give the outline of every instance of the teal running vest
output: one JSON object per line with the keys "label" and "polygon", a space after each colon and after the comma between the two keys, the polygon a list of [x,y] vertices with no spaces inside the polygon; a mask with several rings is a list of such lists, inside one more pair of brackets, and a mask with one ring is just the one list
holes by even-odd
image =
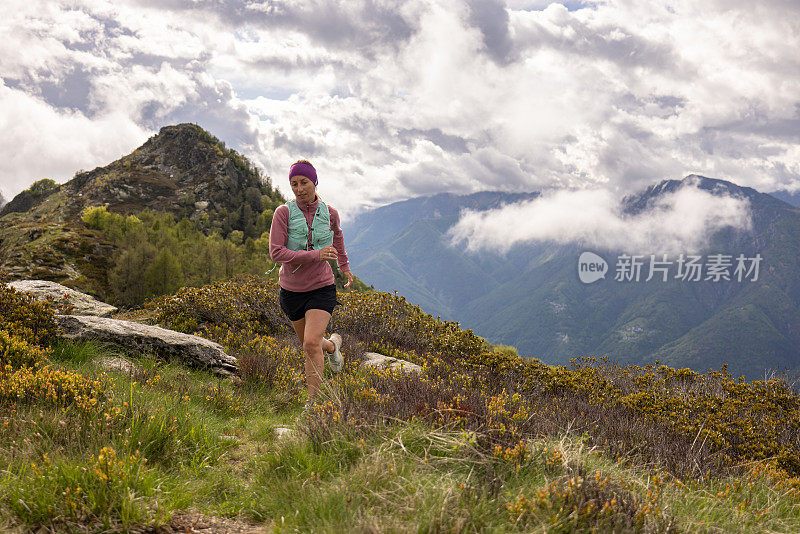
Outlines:
{"label": "teal running vest", "polygon": [[[295,199],[285,203],[289,210],[287,248],[294,251],[307,250],[309,239],[309,228],[305,216],[297,204]],[[333,233],[330,227],[330,213],[326,204],[320,198],[311,227],[311,249],[318,250],[333,244]]]}

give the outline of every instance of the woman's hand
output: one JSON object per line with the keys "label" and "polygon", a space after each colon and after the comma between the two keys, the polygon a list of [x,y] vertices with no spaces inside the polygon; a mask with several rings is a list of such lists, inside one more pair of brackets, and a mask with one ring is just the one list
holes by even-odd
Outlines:
{"label": "woman's hand", "polygon": [[332,246],[334,245],[329,245],[319,250],[319,260],[322,261],[332,260],[335,261],[338,259],[338,254],[337,250]]}
{"label": "woman's hand", "polygon": [[345,288],[349,287],[352,283],[354,279],[354,275],[349,271],[343,271],[343,273],[347,278],[348,282],[344,285]]}

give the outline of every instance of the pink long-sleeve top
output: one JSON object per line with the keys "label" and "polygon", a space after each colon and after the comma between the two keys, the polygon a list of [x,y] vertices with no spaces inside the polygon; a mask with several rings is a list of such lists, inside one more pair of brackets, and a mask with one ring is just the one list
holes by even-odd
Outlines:
{"label": "pink long-sleeve top", "polygon": [[[282,263],[279,273],[279,285],[286,290],[297,292],[311,291],[334,283],[333,271],[327,261],[320,261],[318,250],[307,250],[293,251],[287,248],[289,210],[286,204],[278,207],[274,213],[270,231],[269,246],[269,252],[273,261]],[[329,205],[331,229],[334,234],[333,245],[339,255],[337,261],[340,269],[344,272],[349,272],[349,261],[346,255],[338,211]],[[309,242],[311,235],[311,226],[319,201],[317,196],[314,201],[308,204],[298,201],[297,204],[305,216],[309,229]]]}

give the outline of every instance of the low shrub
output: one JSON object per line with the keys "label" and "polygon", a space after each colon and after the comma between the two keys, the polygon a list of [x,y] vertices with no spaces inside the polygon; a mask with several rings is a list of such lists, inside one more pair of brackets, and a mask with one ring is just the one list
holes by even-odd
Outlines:
{"label": "low shrub", "polygon": [[94,412],[102,407],[107,398],[108,384],[105,380],[88,378],[76,373],[52,368],[47,366],[34,369],[23,367],[15,370],[9,364],[0,371],[0,405],[15,406],[22,404],[33,405],[42,405],[76,409],[82,412]]}
{"label": "low shrub", "polygon": [[38,301],[33,297],[25,293],[19,292],[8,286],[0,280],[0,328],[32,345],[38,345],[45,344],[54,339],[57,329],[54,318],[53,306],[48,301]]}
{"label": "low shrub", "polygon": [[173,329],[188,333],[196,333],[205,331],[215,326],[224,325],[233,330],[249,329],[258,334],[271,335],[284,331],[291,331],[291,325],[281,310],[278,300],[278,286],[275,281],[250,275],[242,275],[226,281],[215,282],[198,288],[184,287],[173,295],[156,298],[146,303],[146,307],[157,312],[156,320]]}
{"label": "low shrub", "polygon": [[240,375],[246,386],[274,391],[278,407],[284,407],[299,400],[305,387],[304,358],[301,350],[291,344],[283,342],[273,337],[258,334],[249,329],[243,330],[233,330],[226,328],[209,331],[210,337],[222,344],[238,361]]}
{"label": "low shrub", "polygon": [[457,322],[443,321],[423,312],[418,306],[411,305],[402,296],[383,292],[372,291],[368,292],[348,292],[338,295],[343,305],[335,311],[331,326],[332,330],[345,332],[366,343],[387,346],[401,350],[414,350],[420,352],[436,352],[449,359],[461,359],[475,356],[488,349],[489,344],[470,330],[463,330]]}
{"label": "low shrub", "polygon": [[40,366],[47,362],[51,353],[49,349],[45,349],[36,345],[29,344],[25,339],[11,334],[4,329],[0,329],[0,369],[9,366],[14,369],[26,366],[29,367],[35,367]]}
{"label": "low shrub", "polygon": [[[620,367],[606,360],[577,359],[571,367],[545,365],[536,360],[522,358],[505,348],[494,348],[469,330],[462,330],[457,323],[439,321],[398,296],[379,292],[340,294],[344,306],[336,310],[330,327],[366,348],[424,365],[420,377],[384,370],[359,370],[351,363],[337,381],[343,392],[330,411],[331,417],[359,419],[367,423],[383,418],[409,420],[420,416],[438,424],[451,424],[485,433],[487,446],[506,445],[524,437],[535,437],[571,429],[616,458],[633,458],[668,470],[676,476],[703,476],[726,473],[740,464],[774,458],[788,474],[800,475],[800,398],[784,380],[745,382],[732,379],[725,369],[702,374],[658,365]],[[156,302],[161,321],[188,331],[199,331],[240,351],[245,375],[285,389],[295,399],[302,389],[301,352],[279,348],[273,334],[292,335],[277,302],[277,284],[253,277],[183,291]]]}
{"label": "low shrub", "polygon": [[597,473],[594,477],[583,474],[566,475],[547,483],[545,487],[536,491],[530,499],[521,493],[514,501],[506,503],[506,509],[515,525],[526,526],[549,525],[552,531],[563,532],[592,532],[605,533],[628,532],[675,532],[674,528],[653,502],[643,502],[630,492],[608,478]]}

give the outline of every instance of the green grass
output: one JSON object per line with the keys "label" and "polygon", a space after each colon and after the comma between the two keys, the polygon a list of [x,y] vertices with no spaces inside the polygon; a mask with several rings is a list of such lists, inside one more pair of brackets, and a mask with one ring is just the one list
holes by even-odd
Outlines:
{"label": "green grass", "polygon": [[[300,405],[276,401],[276,392],[249,382],[242,384],[151,358],[131,359],[137,367],[132,371],[106,371],[98,364],[103,358],[127,356],[102,344],[61,341],[54,345],[54,365],[95,378],[107,377],[109,401],[94,413],[81,414],[66,406],[24,405],[0,410],[0,529],[107,532],[168,525],[174,515],[190,512],[254,523],[274,532],[574,532],[592,524],[601,531],[678,532],[787,532],[800,530],[800,508],[795,483],[771,475],[768,468],[756,463],[746,476],[680,482],[654,467],[615,461],[565,429],[560,435],[525,441],[515,449],[485,450],[476,432],[431,425],[418,420],[407,422],[386,419],[369,426],[351,421],[321,427],[318,419],[298,420]],[[329,380],[323,400],[335,401],[340,393],[336,380]],[[294,428],[293,436],[278,440],[275,430],[280,425]],[[614,499],[616,508],[606,519],[597,510]],[[636,512],[648,503],[658,509],[637,518]]]}

